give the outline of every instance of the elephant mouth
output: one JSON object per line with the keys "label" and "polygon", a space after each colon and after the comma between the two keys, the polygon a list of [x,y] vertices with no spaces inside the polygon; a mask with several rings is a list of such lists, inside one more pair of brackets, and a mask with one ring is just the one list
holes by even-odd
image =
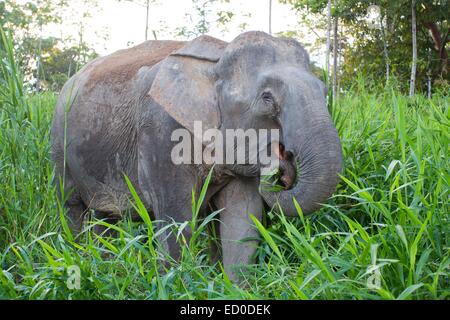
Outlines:
{"label": "elephant mouth", "polygon": [[283,188],[287,190],[291,189],[294,185],[296,178],[296,169],[294,157],[293,153],[285,148],[285,147],[282,143],[278,143],[278,157],[280,161],[280,183],[283,187]]}
{"label": "elephant mouth", "polygon": [[296,172],[296,168],[295,161],[293,153],[285,148],[284,144],[280,142],[275,142],[277,143],[272,143],[273,150],[279,161],[279,166],[278,171],[273,179],[275,180],[275,184],[280,186],[282,189],[287,190],[292,189],[295,183],[296,177],[297,176]]}

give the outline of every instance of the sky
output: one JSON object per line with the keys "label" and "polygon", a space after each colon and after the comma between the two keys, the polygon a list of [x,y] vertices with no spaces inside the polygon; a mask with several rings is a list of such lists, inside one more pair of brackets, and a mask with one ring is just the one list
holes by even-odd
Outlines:
{"label": "sky", "polygon": [[[83,34],[84,40],[94,47],[97,52],[102,55],[137,44],[145,40],[145,20],[146,10],[143,6],[127,0],[98,0],[97,8],[82,3],[87,0],[70,0],[70,7],[62,12],[63,21],[67,21],[62,29],[60,25],[48,26],[43,32],[47,35],[64,37],[69,35],[78,39],[79,21],[83,21]],[[231,11],[236,14],[230,23],[218,28],[215,22],[211,23],[208,34],[226,41],[230,41],[244,31],[254,30],[269,31],[269,0],[229,0],[229,2],[217,1],[212,5],[208,20],[214,21],[217,17],[217,11],[224,10]],[[195,11],[190,0],[155,0],[151,3],[149,19],[149,39],[153,39],[153,30],[156,34],[158,39],[174,39],[177,29],[187,25],[191,27],[196,23],[189,20],[189,14],[193,15],[195,21]],[[276,0],[272,0],[272,34],[283,31],[299,29],[299,18],[292,6],[281,4]],[[320,63],[321,57],[311,57]],[[144,3],[144,0],[135,0],[134,1]],[[82,17],[87,13],[91,17]],[[246,23],[245,28],[239,25]],[[312,39],[305,39],[305,41],[312,41]]]}

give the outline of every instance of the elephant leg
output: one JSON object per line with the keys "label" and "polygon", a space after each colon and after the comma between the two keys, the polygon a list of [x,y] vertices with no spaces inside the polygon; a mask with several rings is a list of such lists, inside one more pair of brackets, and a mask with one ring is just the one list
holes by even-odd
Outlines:
{"label": "elephant leg", "polygon": [[[165,229],[159,234],[158,241],[164,251],[169,254],[172,259],[176,261],[180,261],[183,254],[183,249],[189,245],[192,235],[192,231],[189,224],[185,225],[184,222],[192,220],[191,203],[191,196],[189,193],[188,183],[186,181],[186,185],[175,191],[174,190],[172,195],[160,193],[161,198],[158,201],[161,205],[154,209],[155,219],[155,225],[157,232]],[[182,230],[177,229],[179,226],[183,226]]]}
{"label": "elephant leg", "polygon": [[[120,220],[120,218],[108,212],[104,212],[96,211],[94,213],[94,217],[99,220],[101,220],[109,224],[114,225]],[[109,237],[115,237],[116,235],[116,231],[101,224],[96,223],[94,226],[94,233],[100,236]]]}
{"label": "elephant leg", "polygon": [[68,226],[74,237],[77,237],[81,232],[83,227],[83,223],[84,217],[87,211],[87,208],[77,190],[74,182],[72,178],[68,172],[66,172],[63,186],[61,185],[62,181],[62,174],[56,174],[54,184],[55,182],[57,194],[59,199],[64,205],[66,211],[65,215]]}
{"label": "elephant leg", "polygon": [[239,274],[244,266],[252,262],[252,259],[256,250],[257,240],[243,241],[248,238],[256,239],[259,233],[248,215],[253,214],[260,221],[262,217],[263,205],[262,199],[258,191],[258,178],[235,179],[223,188],[215,198],[215,202],[218,208],[225,208],[220,214],[221,225],[220,226],[220,232],[222,248],[222,256],[224,268],[229,278],[234,281],[238,280]]}
{"label": "elephant leg", "polygon": [[221,254],[220,241],[220,221],[219,221],[215,219],[209,223],[208,226],[209,243],[210,255],[210,259],[212,264],[213,264],[217,263],[220,259]]}
{"label": "elephant leg", "polygon": [[[168,253],[171,258],[176,261],[180,261],[182,256],[183,247],[188,245],[192,235],[192,233],[189,226],[185,226],[183,230],[179,234],[176,229],[167,226],[172,223],[180,224],[185,221],[183,221],[176,219],[177,220],[159,221],[156,225],[156,232],[160,232],[158,239],[159,244],[161,245],[164,252]],[[167,267],[170,265],[167,260],[165,264]],[[187,216],[185,222],[188,220]],[[162,228],[165,230],[161,232]]]}
{"label": "elephant leg", "polygon": [[[155,226],[157,230],[165,229],[161,233],[158,239],[164,250],[169,253],[171,257],[176,261],[180,261],[182,257],[183,248],[189,245],[192,234],[190,224],[184,226],[180,233],[176,228],[166,227],[171,224],[181,225],[192,219],[192,212],[191,186],[195,183],[186,181],[185,185],[172,193],[169,198],[166,193],[165,196],[167,197],[158,199],[157,203],[164,204],[154,208],[155,222]],[[201,219],[208,212],[206,207],[212,197],[222,186],[211,185],[208,189],[202,206],[199,213],[198,219]],[[163,195],[163,191],[160,192],[159,197]]]}
{"label": "elephant leg", "polygon": [[66,201],[65,207],[67,208],[66,217],[68,226],[72,233],[75,238],[81,233],[83,226],[83,222],[85,214],[87,209],[83,202],[78,197],[74,197]]}

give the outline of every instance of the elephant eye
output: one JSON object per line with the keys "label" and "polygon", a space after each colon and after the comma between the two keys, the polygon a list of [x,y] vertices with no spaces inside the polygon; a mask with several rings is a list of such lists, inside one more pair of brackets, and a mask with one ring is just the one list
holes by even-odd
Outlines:
{"label": "elephant eye", "polygon": [[269,104],[273,104],[274,103],[274,99],[272,94],[270,92],[266,91],[264,93],[263,91],[261,98],[262,96],[263,101]]}

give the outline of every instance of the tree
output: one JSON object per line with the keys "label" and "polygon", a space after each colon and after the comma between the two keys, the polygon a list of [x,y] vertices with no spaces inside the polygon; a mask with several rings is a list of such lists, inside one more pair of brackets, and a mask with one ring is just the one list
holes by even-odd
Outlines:
{"label": "tree", "polygon": [[[145,36],[145,40],[148,40],[148,32],[149,28],[148,23],[149,25],[150,4],[155,2],[155,0],[116,0],[120,2],[122,1],[126,1],[132,3],[133,3],[142,7],[145,8],[146,12],[144,32]],[[155,31],[153,31],[154,36],[156,37]]]}
{"label": "tree", "polygon": [[383,21],[386,15],[382,15],[380,11],[379,19],[381,36],[383,44],[383,51],[385,59],[386,73],[386,84],[388,84],[390,79],[390,66],[389,55],[387,39],[386,34],[386,28],[384,27],[384,23]]}
{"label": "tree", "polygon": [[[52,24],[58,25],[62,23],[62,14],[67,8],[68,3],[64,0],[47,0],[31,1],[20,3],[14,0],[6,0],[0,3],[0,27],[12,34],[15,48],[16,59],[23,71],[26,85],[30,87],[34,87],[37,92],[43,89],[59,90],[68,78],[97,54],[83,39],[84,29],[84,20],[92,11],[92,7],[95,1],[89,0],[88,8],[74,19],[79,30],[78,39],[67,38],[63,39],[52,37],[44,37],[42,33],[42,27]],[[63,20],[66,24],[70,22]]]}
{"label": "tree", "polygon": [[210,16],[212,12],[212,4],[219,0],[192,0],[193,7],[195,14],[186,14],[186,16],[193,24],[192,28],[185,26],[177,29],[177,35],[185,37],[189,39],[194,38],[207,33],[209,30],[211,23]]}
{"label": "tree", "polygon": [[[333,18],[338,17],[340,26],[344,31],[339,38],[339,56],[343,56],[345,62],[341,64],[340,77],[344,85],[351,83],[355,76],[355,72],[361,73],[377,82],[382,79],[396,78],[400,89],[407,91],[410,86],[413,44],[411,25],[412,17],[411,0],[400,0],[396,1],[382,0],[339,0],[332,11]],[[425,91],[429,77],[434,84],[446,85],[449,81],[448,66],[448,49],[449,37],[448,14],[450,9],[448,0],[416,0],[415,12],[416,26],[416,69],[415,90]],[[291,4],[298,10],[317,15],[325,22],[321,25],[326,25],[328,0],[279,0]],[[368,24],[367,17],[368,8],[373,5],[378,6],[381,14],[379,27],[375,28]],[[351,40],[351,45],[346,45],[347,40]]]}
{"label": "tree", "polygon": [[150,0],[146,0],[146,15],[145,32],[145,39],[147,42],[148,38],[148,28],[149,18]]}
{"label": "tree", "polygon": [[[333,20],[333,74],[332,85],[333,99],[337,98],[338,90],[338,80],[337,76],[338,70],[338,19],[339,19],[337,15],[334,15]],[[334,0],[334,8],[336,11],[336,0]]]}
{"label": "tree", "polygon": [[68,79],[77,72],[77,66],[84,65],[83,61],[79,61],[81,56],[79,51],[83,51],[82,58],[88,61],[97,57],[98,55],[94,50],[83,43],[83,48],[76,46],[65,48],[61,48],[58,44],[61,40],[53,38],[49,38],[43,41],[42,54],[42,62],[43,78],[44,80],[43,85],[47,88],[54,91],[59,91]]}
{"label": "tree", "polygon": [[327,5],[327,23],[326,42],[326,65],[327,79],[331,78],[330,77],[330,58],[331,38],[331,0],[328,0]]}
{"label": "tree", "polygon": [[29,78],[34,78],[36,83],[36,89],[40,91],[41,73],[42,73],[40,61],[42,41],[41,39],[43,26],[60,22],[60,20],[58,12],[68,4],[65,0],[47,0],[29,1],[22,3],[18,3],[13,0],[4,0],[0,5],[0,27],[14,35],[14,40],[16,59],[23,68],[25,76]]}
{"label": "tree", "polygon": [[[215,24],[218,27],[223,27],[233,19],[237,14],[228,10],[222,10],[219,4],[231,2],[229,0],[191,0],[193,6],[194,12],[185,14],[188,21],[188,26],[184,26],[176,29],[175,36],[191,39],[205,34],[209,32],[211,27]],[[244,29],[247,23],[242,23],[239,29]],[[248,13],[242,13],[243,16],[248,18],[251,15]]]}
{"label": "tree", "polygon": [[416,7],[416,2],[417,1],[413,0],[411,2],[411,7],[412,17],[411,21],[412,29],[412,60],[411,73],[410,84],[409,95],[412,96],[414,95],[415,87],[416,76],[417,60],[417,41],[416,20],[416,12],[415,5]]}
{"label": "tree", "polygon": [[425,23],[430,33],[430,35],[433,41],[435,51],[439,54],[440,61],[439,74],[448,74],[448,53],[446,49],[446,46],[450,39],[449,38],[450,29],[448,27],[443,36],[442,36],[436,23],[429,21]]}
{"label": "tree", "polygon": [[272,34],[272,0],[269,0],[269,24],[268,22],[269,29],[268,27],[269,31],[269,34]]}

